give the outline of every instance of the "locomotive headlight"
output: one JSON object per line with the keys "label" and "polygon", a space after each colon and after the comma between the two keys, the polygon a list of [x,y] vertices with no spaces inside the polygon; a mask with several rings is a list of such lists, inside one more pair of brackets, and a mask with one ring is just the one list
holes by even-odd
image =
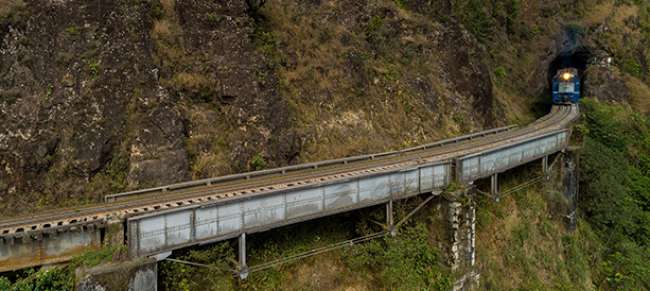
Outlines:
{"label": "locomotive headlight", "polygon": [[562,79],[567,80],[567,81],[571,79],[574,76],[570,73],[563,73],[562,75]]}

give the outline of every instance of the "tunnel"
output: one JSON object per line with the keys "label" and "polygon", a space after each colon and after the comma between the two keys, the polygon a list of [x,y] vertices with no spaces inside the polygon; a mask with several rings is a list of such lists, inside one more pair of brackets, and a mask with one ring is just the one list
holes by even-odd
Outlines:
{"label": "tunnel", "polygon": [[[569,24],[565,26],[558,38],[558,51],[557,55],[550,63],[547,72],[547,89],[550,94],[552,80],[558,70],[568,68],[573,68],[577,69],[582,84],[584,84],[585,72],[592,58],[591,50],[584,45],[584,30],[578,26]],[[582,90],[584,90],[584,86],[582,86]]]}
{"label": "tunnel", "polygon": [[553,78],[558,70],[566,68],[576,68],[583,84],[586,70],[592,57],[592,55],[589,49],[585,47],[579,47],[574,50],[563,52],[554,59],[549,65],[547,73],[547,84],[548,90],[550,93],[551,83]]}
{"label": "tunnel", "polygon": [[557,37],[556,42],[555,56],[551,59],[546,68],[546,83],[541,96],[539,96],[533,107],[533,111],[539,116],[548,113],[552,105],[551,93],[552,89],[552,80],[558,70],[566,68],[577,68],[581,82],[581,96],[583,96],[585,91],[585,81],[587,68],[593,60],[594,56],[591,48],[584,44],[584,32],[581,28],[571,25],[567,25]]}

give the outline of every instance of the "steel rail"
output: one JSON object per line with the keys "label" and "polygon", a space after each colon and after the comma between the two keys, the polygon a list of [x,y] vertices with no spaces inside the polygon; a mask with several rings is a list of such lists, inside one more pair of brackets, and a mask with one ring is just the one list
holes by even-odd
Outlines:
{"label": "steel rail", "polygon": [[[214,199],[221,200],[241,199],[241,196],[255,196],[269,190],[274,190],[274,186],[256,190],[250,186],[272,183],[278,183],[301,184],[299,179],[319,180],[314,178],[333,175],[332,179],[343,178],[351,175],[340,175],[383,165],[394,165],[398,163],[410,162],[416,164],[423,159],[436,157],[441,161],[445,155],[449,157],[457,156],[464,152],[474,152],[478,150],[506,144],[512,144],[523,138],[532,136],[552,130],[562,128],[572,120],[571,116],[574,110],[570,107],[556,108],[549,114],[526,127],[510,130],[442,146],[433,148],[414,150],[408,149],[400,151],[388,152],[392,154],[359,162],[355,162],[319,168],[315,167],[290,174],[277,176],[269,175],[258,178],[219,184],[205,185],[194,188],[174,190],[147,198],[95,205],[71,209],[59,209],[29,217],[17,217],[0,221],[0,236],[12,233],[34,230],[41,230],[57,225],[68,225],[95,220],[102,220],[112,216],[122,217],[129,214],[146,212],[173,207],[181,207],[193,203],[205,203]],[[233,191],[237,189],[252,189],[248,191],[244,190],[234,198],[232,193],[221,193],[225,191]],[[64,223],[56,221],[68,218]],[[280,189],[287,189],[293,186],[286,186]],[[181,197],[187,201],[180,201]]]}
{"label": "steel rail", "polygon": [[[207,189],[216,189],[213,187],[221,187],[216,190],[235,191],[239,185],[235,184],[235,187],[227,188],[222,187],[235,183],[240,183],[243,181],[233,181],[234,179],[226,179],[223,183],[211,185],[207,185],[201,183],[193,189],[187,190],[182,187],[178,187],[176,191],[167,193],[163,192],[156,193],[152,192],[148,194],[157,194],[155,199],[163,199],[171,194],[175,196],[185,193],[192,194],[198,192],[203,192]],[[36,218],[44,216],[50,216],[61,215],[61,212],[78,212],[83,211],[84,206],[76,207],[60,208],[44,212],[42,211],[35,215],[31,216],[27,216],[23,215],[18,217],[5,219],[0,221],[0,228],[5,226],[13,221],[24,221],[29,218]],[[334,173],[331,171],[326,171],[332,167],[322,166],[320,168],[308,167],[296,175],[288,177],[291,180],[305,179],[317,173],[328,175]],[[490,134],[500,133],[515,128],[516,126],[501,127],[497,130],[486,131],[472,134],[465,136],[469,140],[474,139],[478,136],[487,136]],[[246,181],[247,184],[258,182],[264,182],[281,177],[283,174],[272,176],[271,174],[261,175],[263,174],[255,175],[256,179]],[[134,193],[141,194],[146,192],[141,192],[135,191],[122,193],[117,195],[128,194],[121,196],[110,196],[113,202],[121,200],[115,198],[133,199]],[[373,166],[381,163],[390,156],[385,153],[375,154],[375,158],[369,159],[377,161],[368,166]],[[451,144],[444,141],[452,141],[457,142],[460,138],[455,138],[439,142],[429,144],[421,147],[431,148],[438,143],[441,146]],[[361,162],[353,162],[345,165],[344,169],[355,170]],[[402,151],[388,152],[386,153],[401,153],[411,151],[407,149]],[[152,188],[155,189],[161,189],[166,187]],[[256,178],[258,177],[267,176],[262,178]],[[237,175],[244,175],[249,173],[247,173]],[[340,171],[340,168],[335,169]]]}
{"label": "steel rail", "polygon": [[215,183],[244,179],[275,174],[285,174],[288,172],[309,169],[338,164],[346,164],[353,162],[364,160],[371,160],[380,157],[397,155],[410,152],[417,151],[433,147],[438,147],[474,138],[507,131],[517,127],[516,125],[507,126],[469,134],[458,137],[450,138],[427,144],[404,149],[373,154],[355,156],[309,163],[294,165],[278,168],[236,174],[179,183],[152,188],[136,190],[132,191],[106,195],[104,198],[105,202],[111,202],[118,198],[154,192],[164,192],[173,190],[205,185],[208,186]]}
{"label": "steel rail", "polygon": [[[77,209],[76,209],[74,210],[73,210],[75,214],[81,214],[79,212],[81,211]],[[70,214],[67,213],[63,216],[68,215]],[[288,177],[291,178],[296,178],[294,177]],[[58,212],[56,213],[60,213],[62,212]],[[160,202],[160,200],[157,201]],[[552,118],[547,118],[550,119]],[[492,139],[494,139],[493,137]],[[482,139],[481,141],[483,141]],[[252,182],[251,180],[250,182]],[[159,196],[158,198],[160,198]]]}
{"label": "steel rail", "polygon": [[[73,212],[77,214],[81,214],[78,212],[82,212],[78,209],[73,209]],[[60,214],[61,212],[60,208],[57,212],[58,213]],[[297,177],[289,177],[288,178],[294,179]],[[203,189],[198,189],[199,191],[204,192],[200,190],[202,190]],[[162,197],[157,197],[157,199],[161,198]],[[311,175],[311,174],[312,173],[308,174]],[[228,190],[230,189],[225,189]],[[159,201],[161,200],[156,200]],[[5,224],[7,223],[2,223]],[[347,168],[349,168],[348,166]],[[298,178],[300,178],[299,176]]]}

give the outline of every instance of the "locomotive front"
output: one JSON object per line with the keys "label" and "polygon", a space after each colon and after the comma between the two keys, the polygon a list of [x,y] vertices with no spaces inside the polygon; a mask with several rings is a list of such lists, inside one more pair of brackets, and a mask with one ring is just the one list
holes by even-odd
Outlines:
{"label": "locomotive front", "polygon": [[552,82],[552,96],[554,104],[567,104],[578,103],[580,96],[580,80],[577,69],[572,68],[559,69]]}

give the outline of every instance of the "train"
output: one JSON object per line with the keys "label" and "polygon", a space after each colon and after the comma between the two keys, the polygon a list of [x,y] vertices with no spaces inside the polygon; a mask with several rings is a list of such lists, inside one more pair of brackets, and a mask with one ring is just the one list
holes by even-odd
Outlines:
{"label": "train", "polygon": [[581,81],[577,68],[565,68],[563,69],[559,69],[552,80],[552,100],[553,104],[563,105],[564,104],[575,104],[579,102],[581,89]]}

